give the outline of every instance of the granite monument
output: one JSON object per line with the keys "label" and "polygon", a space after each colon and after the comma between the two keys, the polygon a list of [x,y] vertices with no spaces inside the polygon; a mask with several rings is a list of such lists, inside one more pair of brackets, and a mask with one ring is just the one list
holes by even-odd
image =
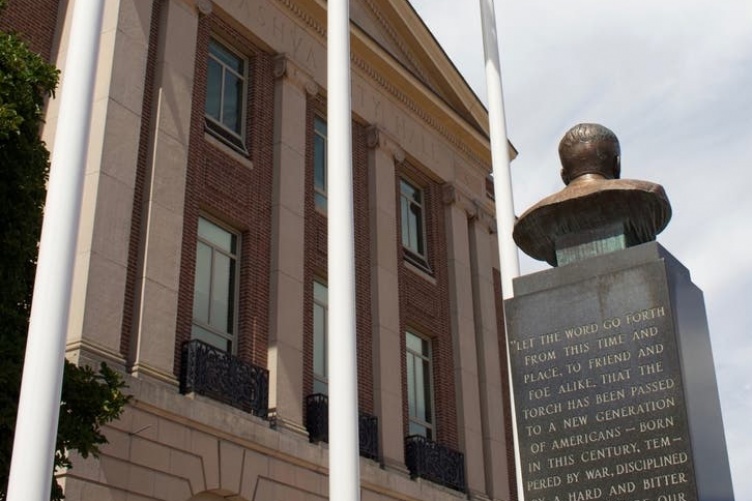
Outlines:
{"label": "granite monument", "polygon": [[618,140],[611,130],[596,124],[579,124],[566,133],[559,146],[565,189],[536,203],[517,220],[513,238],[524,252],[555,267],[514,280],[514,297],[505,302],[523,488],[526,501],[578,501],[601,500],[624,501],[723,501],[734,500],[702,292],[692,283],[689,271],[654,240],[671,218],[671,207],[662,187],[651,182],[620,179],[620,152]]}

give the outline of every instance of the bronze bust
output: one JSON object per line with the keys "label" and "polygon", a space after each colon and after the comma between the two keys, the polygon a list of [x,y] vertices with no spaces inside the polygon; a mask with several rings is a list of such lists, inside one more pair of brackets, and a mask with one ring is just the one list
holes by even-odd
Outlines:
{"label": "bronze bust", "polygon": [[561,175],[566,187],[557,193],[545,198],[523,213],[516,222],[513,233],[514,240],[525,253],[538,260],[544,260],[557,267],[557,252],[564,247],[594,239],[604,232],[619,232],[629,246],[651,241],[665,228],[671,217],[671,206],[661,185],[645,181],[620,179],[620,152],[619,141],[613,132],[602,125],[584,123],[572,127],[564,136],[559,145],[559,154],[562,166]]}

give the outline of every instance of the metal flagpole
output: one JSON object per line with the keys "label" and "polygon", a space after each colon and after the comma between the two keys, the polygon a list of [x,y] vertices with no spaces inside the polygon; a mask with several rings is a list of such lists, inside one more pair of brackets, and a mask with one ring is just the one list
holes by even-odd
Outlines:
{"label": "metal flagpole", "polygon": [[95,75],[104,4],[103,0],[77,0],[74,6],[61,100],[46,200],[32,305],[8,488],[8,501],[48,501],[50,497],[62,383],[64,352],[76,246],[81,208],[81,196],[88,145]]}
{"label": "metal flagpole", "polygon": [[[510,163],[507,138],[497,34],[493,0],[480,0],[481,16],[487,84],[489,119],[497,226],[497,235],[500,258],[500,268],[503,299],[513,298],[512,280],[520,274],[517,248],[512,237],[512,233],[515,220]],[[512,409],[512,425],[516,467],[518,500],[524,500],[520,464],[519,443],[517,437],[517,425],[515,413],[514,393],[510,391],[510,401]],[[507,349],[507,362],[508,380],[511,381],[509,351]]]}
{"label": "metal flagpole", "polygon": [[509,155],[506,128],[496,26],[493,0],[480,0],[488,98],[490,134],[496,207],[496,216],[498,227],[497,236],[499,249],[503,298],[507,299],[513,297],[512,280],[520,274],[517,248],[512,238],[512,232],[515,220]]}
{"label": "metal flagpole", "polygon": [[328,154],[327,159],[329,327],[328,333],[329,389],[329,481],[330,501],[359,501],[360,495],[356,334],[353,200],[352,179],[352,163],[349,0],[328,0],[327,98]]}

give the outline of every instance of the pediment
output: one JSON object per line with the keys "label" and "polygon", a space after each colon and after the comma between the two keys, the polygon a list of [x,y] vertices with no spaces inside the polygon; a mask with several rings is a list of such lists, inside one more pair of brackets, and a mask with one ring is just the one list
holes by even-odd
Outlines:
{"label": "pediment", "polygon": [[445,53],[426,26],[407,0],[353,0],[350,5],[350,15],[352,22],[396,60],[399,64],[420,81],[457,113],[484,133],[488,133],[487,116],[485,108]]}

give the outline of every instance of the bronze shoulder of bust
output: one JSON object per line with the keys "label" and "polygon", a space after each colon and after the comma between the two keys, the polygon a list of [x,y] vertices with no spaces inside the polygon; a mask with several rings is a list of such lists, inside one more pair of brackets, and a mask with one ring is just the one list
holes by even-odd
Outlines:
{"label": "bronze shoulder of bust", "polygon": [[664,191],[660,185],[646,181],[621,179],[620,148],[616,134],[600,124],[577,124],[566,133],[559,144],[559,154],[562,166],[561,175],[566,187],[557,193],[545,198],[523,213],[516,222],[513,235],[518,246],[531,257],[557,265],[557,249],[565,242],[577,241],[576,235],[594,235],[620,228],[628,246],[654,240],[656,235],[666,227],[671,216],[671,207]]}

